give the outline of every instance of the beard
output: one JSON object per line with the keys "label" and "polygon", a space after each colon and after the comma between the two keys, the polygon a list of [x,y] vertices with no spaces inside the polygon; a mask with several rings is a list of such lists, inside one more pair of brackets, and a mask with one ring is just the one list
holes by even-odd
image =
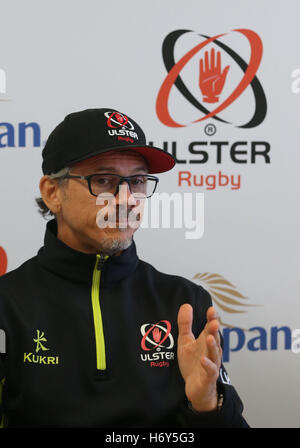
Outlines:
{"label": "beard", "polygon": [[[104,239],[102,239],[98,249],[100,254],[111,256],[121,251],[125,250],[131,245],[133,241],[133,237],[131,235],[130,237],[124,238],[112,237],[108,237]],[[119,229],[119,230],[123,231],[127,229]]]}
{"label": "beard", "polygon": [[127,249],[131,245],[133,240],[132,231],[131,231],[129,237],[124,234],[130,229],[134,231],[141,225],[141,214],[139,213],[130,218],[130,212],[133,207],[127,208],[127,204],[124,206],[119,204],[116,208],[116,213],[114,209],[111,218],[105,208],[98,211],[96,219],[97,227],[110,229],[107,234],[101,240],[99,244],[99,252],[110,256]]}
{"label": "beard", "polygon": [[139,227],[142,221],[143,211],[143,202],[142,205],[136,206],[129,206],[126,204],[119,204],[116,206],[111,207],[105,206],[98,211],[96,217],[96,223],[99,228],[103,229],[108,228],[115,229],[117,228],[120,232],[125,231],[129,228],[136,229]]}

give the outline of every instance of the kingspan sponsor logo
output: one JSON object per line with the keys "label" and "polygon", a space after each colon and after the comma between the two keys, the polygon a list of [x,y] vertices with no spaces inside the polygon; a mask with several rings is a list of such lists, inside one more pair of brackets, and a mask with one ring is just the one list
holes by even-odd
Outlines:
{"label": "kingspan sponsor logo", "polygon": [[[18,123],[14,123],[7,121],[0,121],[0,149],[26,148],[35,147],[41,147],[41,130],[40,126],[37,122],[33,121],[28,122],[22,121]],[[0,102],[9,102],[13,100],[7,90],[7,76],[6,71],[2,68],[0,68]]]}
{"label": "kingspan sponsor logo", "polygon": [[[223,341],[223,362],[229,362],[232,354],[244,350],[251,352],[267,351],[278,352],[283,350],[290,351],[296,354],[300,352],[300,329],[292,329],[287,325],[276,325],[268,327],[254,326],[247,328],[236,327],[226,322],[220,319]],[[235,314],[247,313],[249,308],[262,306],[249,303],[248,298],[241,294],[233,284],[219,274],[206,272],[207,273],[197,273],[193,278],[194,281],[201,284],[210,294],[215,307],[217,308],[221,317],[225,313],[231,316]]]}
{"label": "kingspan sponsor logo", "polygon": [[33,341],[36,343],[35,352],[24,353],[24,357],[23,359],[24,363],[29,363],[49,365],[55,365],[59,364],[59,356],[48,356],[41,354],[50,350],[48,347],[46,347],[47,340],[43,331],[37,330],[36,338],[33,338]]}
{"label": "kingspan sponsor logo", "polygon": [[2,68],[0,68],[0,101],[9,101],[8,97],[7,99],[6,96],[7,91],[6,82],[6,71]]}
{"label": "kingspan sponsor logo", "polygon": [[36,122],[21,122],[16,125],[12,123],[8,122],[0,122],[0,149],[10,149],[19,147],[20,148],[37,147],[41,147],[41,132],[39,124]]}

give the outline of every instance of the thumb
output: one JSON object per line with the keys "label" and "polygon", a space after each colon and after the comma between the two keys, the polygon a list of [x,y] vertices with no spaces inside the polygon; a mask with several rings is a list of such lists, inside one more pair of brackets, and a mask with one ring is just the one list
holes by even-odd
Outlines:
{"label": "thumb", "polygon": [[222,75],[221,75],[224,80],[225,80],[229,70],[230,66],[229,65],[225,67],[222,73]]}
{"label": "thumb", "polygon": [[181,338],[186,338],[190,339],[190,338],[194,339],[194,336],[192,332],[193,310],[192,306],[186,303],[180,307],[178,314],[178,327],[179,333],[178,337]]}

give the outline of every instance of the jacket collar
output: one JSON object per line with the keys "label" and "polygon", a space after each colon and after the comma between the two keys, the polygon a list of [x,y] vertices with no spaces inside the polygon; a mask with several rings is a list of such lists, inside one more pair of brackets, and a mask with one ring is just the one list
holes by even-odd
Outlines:
{"label": "jacket collar", "polygon": [[[39,251],[37,255],[38,262],[46,269],[63,278],[77,282],[91,282],[96,262],[96,254],[88,254],[74,250],[57,238],[57,227],[56,220],[54,219],[47,223],[44,241],[44,245]],[[133,241],[129,248],[123,251],[120,256],[112,256],[107,259],[104,264],[101,273],[101,286],[106,287],[118,282],[132,274],[136,268],[139,261],[136,251],[135,241]]]}

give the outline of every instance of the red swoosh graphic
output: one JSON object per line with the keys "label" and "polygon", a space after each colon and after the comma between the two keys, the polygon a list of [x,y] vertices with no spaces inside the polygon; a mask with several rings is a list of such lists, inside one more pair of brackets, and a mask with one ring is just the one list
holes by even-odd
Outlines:
{"label": "red swoosh graphic", "polygon": [[261,61],[263,48],[261,39],[256,33],[250,30],[242,29],[233,30],[245,35],[250,43],[251,50],[251,54],[249,63],[243,78],[236,88],[228,98],[220,105],[214,110],[208,114],[206,116],[194,121],[193,123],[199,122],[209,118],[217,114],[223,110],[235,101],[239,97],[252,81],[257,71]]}
{"label": "red swoosh graphic", "polygon": [[0,276],[5,274],[7,269],[7,257],[6,253],[2,247],[0,247]]}
{"label": "red swoosh graphic", "polygon": [[[171,331],[171,325],[169,321],[165,320],[161,320],[161,321],[157,323],[150,327],[150,328],[145,334],[142,339],[141,344],[142,349],[146,351],[150,351],[163,344],[164,341],[168,338]],[[149,349],[149,348],[146,347],[145,342],[148,335],[157,325],[161,323],[161,322],[165,323],[167,327],[165,335],[161,341],[154,347]]]}
{"label": "red swoosh graphic", "polygon": [[[185,127],[186,125],[179,124],[172,119],[168,110],[168,101],[171,90],[175,82],[181,71],[194,55],[207,45],[220,37],[221,37],[227,34],[223,33],[210,38],[194,47],[179,60],[172,68],[169,72],[160,89],[157,97],[156,108],[157,115],[160,121],[167,126],[172,127]],[[215,115],[227,107],[240,96],[252,81],[260,64],[262,56],[262,42],[259,36],[254,31],[245,29],[232,30],[243,34],[248,39],[251,49],[251,55],[249,63],[245,73],[241,81],[232,93],[224,102],[211,112],[205,116],[193,122],[194,123],[202,121]]]}

